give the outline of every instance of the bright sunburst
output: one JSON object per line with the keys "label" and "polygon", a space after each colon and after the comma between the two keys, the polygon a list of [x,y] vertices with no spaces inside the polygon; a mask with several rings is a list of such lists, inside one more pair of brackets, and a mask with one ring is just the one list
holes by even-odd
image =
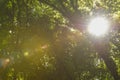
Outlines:
{"label": "bright sunburst", "polygon": [[97,17],[93,19],[92,19],[89,25],[88,24],[88,29],[89,33],[93,34],[94,35],[99,36],[103,35],[108,31],[109,25],[109,24],[106,18],[102,17]]}

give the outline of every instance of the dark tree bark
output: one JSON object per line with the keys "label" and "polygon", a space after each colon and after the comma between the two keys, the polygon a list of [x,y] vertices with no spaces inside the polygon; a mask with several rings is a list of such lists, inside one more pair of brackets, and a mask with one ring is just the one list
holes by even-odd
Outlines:
{"label": "dark tree bark", "polygon": [[117,66],[112,58],[111,58],[109,50],[109,45],[107,40],[106,42],[103,38],[103,40],[100,39],[95,42],[93,42],[95,48],[100,58],[102,58],[104,62],[106,65],[106,66],[110,72],[114,79],[115,80],[120,80],[120,76],[118,75],[118,71]]}
{"label": "dark tree bark", "polygon": [[108,52],[106,51],[101,55],[99,52],[100,57],[104,60],[104,62],[111,73],[112,77],[113,75],[114,80],[120,80],[120,78],[117,71],[117,67],[115,63],[112,58],[108,55],[102,55],[104,54],[108,54]]}

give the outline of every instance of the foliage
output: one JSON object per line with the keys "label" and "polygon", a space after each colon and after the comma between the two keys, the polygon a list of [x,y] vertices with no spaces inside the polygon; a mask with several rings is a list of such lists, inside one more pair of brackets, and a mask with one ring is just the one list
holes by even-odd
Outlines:
{"label": "foliage", "polygon": [[[115,80],[104,60],[96,51],[96,49],[90,40],[88,35],[84,32],[86,28],[87,23],[90,17],[94,16],[97,10],[95,9],[98,7],[94,1],[95,0],[0,0],[0,45],[0,80]],[[120,0],[101,0],[100,7],[104,8],[105,13],[104,15],[109,17],[113,22],[112,29],[109,36],[109,56],[113,59],[115,64],[116,64],[118,69],[118,73],[120,73],[120,67],[119,38],[119,33],[120,15],[119,17],[120,11]]]}

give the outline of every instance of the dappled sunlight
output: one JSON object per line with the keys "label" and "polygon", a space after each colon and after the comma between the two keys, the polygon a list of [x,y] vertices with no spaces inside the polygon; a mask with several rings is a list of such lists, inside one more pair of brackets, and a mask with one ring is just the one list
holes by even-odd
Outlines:
{"label": "dappled sunlight", "polygon": [[29,52],[24,52],[24,56],[29,56]]}
{"label": "dappled sunlight", "polygon": [[41,45],[41,49],[47,49],[48,47],[48,45],[46,44],[42,46]]}
{"label": "dappled sunlight", "polygon": [[12,30],[9,30],[10,35],[12,32]]}
{"label": "dappled sunlight", "polygon": [[[0,80],[100,80],[113,80],[115,74],[117,77],[117,71],[120,75],[120,52],[119,48],[120,38],[119,24],[120,24],[120,16],[119,0],[0,0],[0,7],[1,11],[0,12]],[[112,31],[113,27],[118,27],[117,31],[113,30]],[[105,47],[100,48],[104,45]],[[103,45],[102,42],[103,39]]]}
{"label": "dappled sunlight", "polygon": [[76,30],[72,28],[69,28],[71,32],[75,32]]}

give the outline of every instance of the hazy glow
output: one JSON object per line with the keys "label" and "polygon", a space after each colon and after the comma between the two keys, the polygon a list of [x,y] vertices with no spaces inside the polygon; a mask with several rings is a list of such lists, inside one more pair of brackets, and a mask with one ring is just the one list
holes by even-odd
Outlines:
{"label": "hazy glow", "polygon": [[40,48],[44,49],[48,48],[48,45],[46,44],[44,45]]}
{"label": "hazy glow", "polygon": [[70,28],[71,33],[72,32],[75,32],[76,30],[72,28]]}
{"label": "hazy glow", "polygon": [[28,56],[29,54],[29,52],[25,52],[24,55],[24,56]]}
{"label": "hazy glow", "polygon": [[91,21],[89,25],[88,24],[88,29],[89,33],[93,34],[94,35],[99,36],[103,35],[107,32],[109,27],[109,23],[108,23],[107,19],[106,19],[103,17],[97,17],[92,20]]}
{"label": "hazy glow", "polygon": [[12,32],[10,29],[9,31],[10,35]]}
{"label": "hazy glow", "polygon": [[10,59],[8,58],[4,61],[7,63],[11,62],[10,61]]}

